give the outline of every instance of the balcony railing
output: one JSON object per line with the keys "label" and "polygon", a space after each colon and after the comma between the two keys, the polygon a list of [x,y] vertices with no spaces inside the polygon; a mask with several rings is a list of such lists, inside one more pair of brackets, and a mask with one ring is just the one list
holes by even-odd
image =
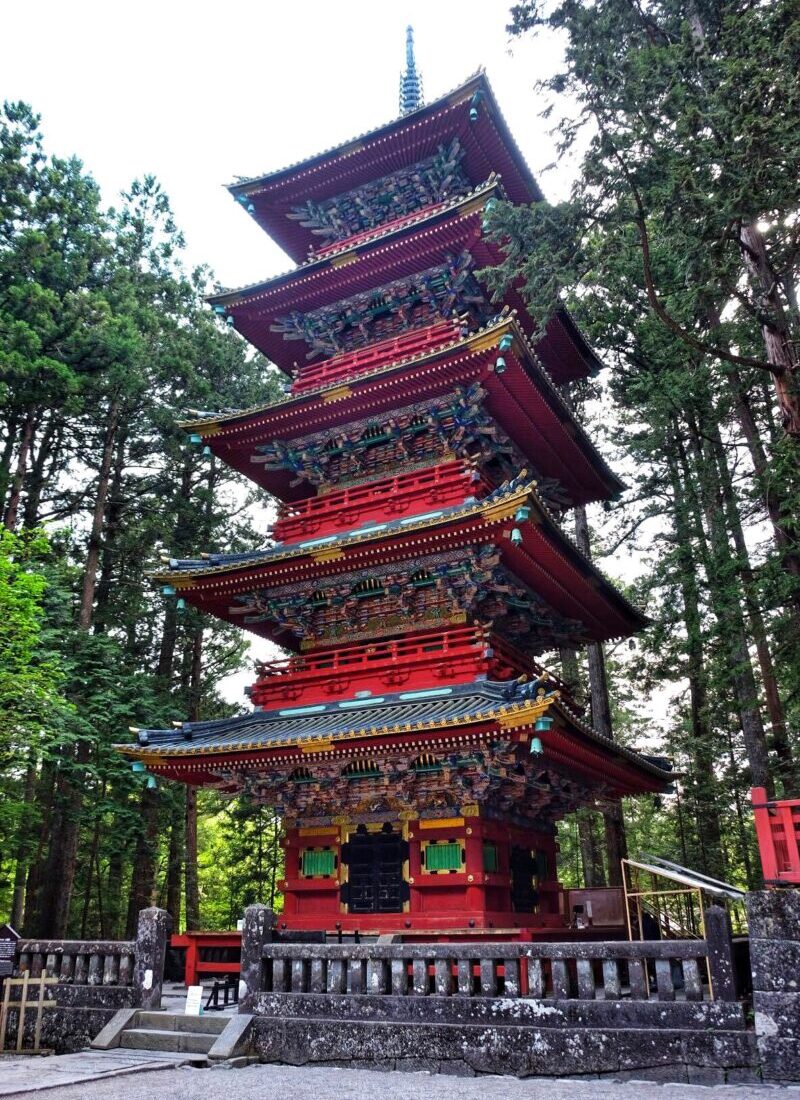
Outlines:
{"label": "balcony railing", "polygon": [[347,645],[260,664],[258,681],[251,690],[251,699],[257,706],[285,700],[297,701],[309,693],[319,698],[338,697],[372,685],[372,690],[400,689],[434,683],[438,679],[446,679],[448,684],[468,682],[487,669],[489,644],[481,631],[471,625],[440,632],[413,635],[391,640]]}
{"label": "balcony railing", "polygon": [[337,382],[345,382],[377,367],[429,353],[456,341],[460,334],[461,323],[457,320],[445,320],[425,327],[406,331],[399,335],[349,352],[345,352],[319,363],[302,365],[292,385],[292,393],[297,394]]}
{"label": "balcony railing", "polygon": [[481,479],[473,480],[473,472],[461,461],[438,464],[429,468],[350,487],[331,493],[281,505],[273,534],[279,541],[290,543],[314,535],[324,535],[351,530],[368,521],[385,522],[434,507],[439,508],[461,503],[470,495],[481,497],[491,490],[489,483]]}

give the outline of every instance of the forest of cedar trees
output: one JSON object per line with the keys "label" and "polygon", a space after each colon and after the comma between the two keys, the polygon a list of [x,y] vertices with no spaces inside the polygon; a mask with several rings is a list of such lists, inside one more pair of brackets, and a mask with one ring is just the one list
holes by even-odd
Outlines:
{"label": "forest of cedar trees", "polygon": [[[671,758],[679,775],[672,795],[634,799],[623,806],[626,850],[660,855],[746,887],[760,875],[749,806],[750,786],[800,795],[800,312],[797,295],[800,254],[800,14],[795,0],[565,0],[515,5],[510,14],[510,42],[533,36],[560,44],[562,60],[547,79],[531,85],[530,112],[546,111],[575,186],[561,204],[493,208],[489,232],[505,243],[507,263],[484,276],[498,291],[507,279],[522,279],[533,314],[543,323],[564,300],[608,369],[569,394],[597,443],[628,484],[623,498],[606,508],[571,515],[567,527],[652,620],[637,642],[545,657],[587,701],[594,723],[620,739]],[[112,748],[132,726],[235,714],[219,684],[249,661],[241,632],[163,600],[146,576],[166,550],[175,556],[258,545],[268,500],[239,476],[193,447],[174,423],[183,410],[242,407],[280,394],[277,373],[202,304],[212,273],[186,268],[168,197],[153,177],[138,178],[121,197],[101,197],[88,164],[52,156],[34,104],[6,103],[0,116],[0,571],[0,915],[29,936],[130,937],[140,907],[166,906],[179,927],[229,928],[253,900],[281,906],[279,824],[269,809],[168,783],[152,788]],[[599,806],[562,823],[560,876],[563,883],[618,881],[619,825]],[[546,165],[532,164],[547,191]]]}

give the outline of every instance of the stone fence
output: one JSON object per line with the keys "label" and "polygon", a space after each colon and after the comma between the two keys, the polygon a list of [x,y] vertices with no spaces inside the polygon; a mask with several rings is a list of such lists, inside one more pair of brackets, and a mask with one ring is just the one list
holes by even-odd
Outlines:
{"label": "stone fence", "polygon": [[632,1001],[671,1001],[736,1000],[730,929],[725,911],[713,906],[706,913],[707,939],[690,941],[584,942],[536,943],[395,943],[349,944],[265,943],[269,922],[261,905],[247,910],[242,952],[243,999],[250,1004],[258,993],[334,995],[503,997],[566,1000],[616,1000],[623,996]]}
{"label": "stone fence", "polygon": [[[140,911],[136,939],[132,941],[19,940],[16,945],[14,974],[20,976],[27,971],[33,979],[45,975],[58,980],[47,995],[56,1000],[56,1007],[45,1010],[43,1016],[42,1045],[64,1052],[80,1049],[88,1044],[118,1010],[134,1008],[151,1010],[160,1008],[164,969],[171,921],[167,912],[156,907]],[[11,1010],[8,1036],[16,1038],[17,1012]],[[24,1022],[26,1033],[33,1028],[35,1013],[32,1008]]]}
{"label": "stone fence", "polygon": [[252,1016],[252,1050],[264,1061],[297,1064],[341,1064],[465,1073],[499,1073],[555,1075],[604,1074],[702,1082],[753,1080],[755,1075],[756,1045],[737,996],[729,920],[724,910],[712,906],[706,913],[706,940],[689,941],[394,943],[335,944],[271,942],[272,913],[261,905],[246,911],[242,942],[240,1012]]}
{"label": "stone fence", "polygon": [[272,944],[265,946],[262,991],[294,994],[493,997],[568,1000],[620,999],[624,986],[627,999],[673,1001],[678,996],[693,1003],[706,999],[734,999],[729,956],[711,955],[705,940],[664,942],[524,943],[317,945]]}
{"label": "stone fence", "polygon": [[22,940],[17,943],[16,973],[21,974],[28,971],[32,979],[44,974],[48,977],[57,977],[60,983],[68,982],[76,985],[128,987],[133,984],[136,949],[136,941],[117,941]]}

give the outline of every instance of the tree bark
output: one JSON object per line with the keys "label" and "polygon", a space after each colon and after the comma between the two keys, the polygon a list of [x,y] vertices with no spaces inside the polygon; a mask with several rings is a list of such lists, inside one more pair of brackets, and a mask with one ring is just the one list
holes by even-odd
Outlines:
{"label": "tree bark", "polygon": [[177,932],[180,926],[183,859],[185,843],[185,790],[181,788],[174,792],[174,800],[172,805],[167,874],[166,908],[172,917],[174,930]]}
{"label": "tree bark", "polygon": [[712,416],[709,434],[720,481],[720,493],[737,557],[744,601],[758,658],[767,709],[770,719],[773,749],[778,760],[778,771],[786,794],[797,789],[797,771],[789,739],[785,713],[778,686],[764,620],[756,592],[754,578],[730,470],[716,419]]}
{"label": "tree bark", "polygon": [[22,930],[25,913],[26,884],[29,868],[30,845],[31,836],[34,831],[33,812],[34,800],[36,791],[37,763],[35,756],[31,754],[26,768],[23,799],[23,809],[21,815],[15,855],[15,869],[10,923],[15,930]]}
{"label": "tree bark", "polygon": [[37,936],[40,917],[42,896],[42,885],[44,866],[44,856],[52,831],[51,825],[54,817],[55,799],[56,767],[53,759],[45,757],[40,772],[36,792],[36,804],[41,807],[41,818],[35,850],[30,859],[25,892],[24,919],[22,931],[27,936]]}
{"label": "tree bark", "polygon": [[753,222],[741,225],[739,232],[741,251],[745,266],[756,289],[760,305],[762,335],[765,347],[767,361],[772,365],[775,391],[783,427],[787,434],[796,438],[800,437],[800,392],[798,388],[797,364],[793,355],[788,322],[780,291],[780,282],[769,260],[763,235]]}
{"label": "tree bark", "polygon": [[95,633],[103,633],[107,627],[106,610],[112,594],[115,562],[116,557],[114,552],[115,544],[121,528],[124,512],[123,488],[128,434],[127,430],[121,430],[118,434],[111,478],[105,511],[102,550],[99,565],[99,576],[95,596],[95,612],[93,622]]}
{"label": "tree bark", "polygon": [[190,784],[186,790],[184,875],[185,897],[185,924],[187,932],[200,929],[200,916],[198,868],[197,825],[197,789]]}
{"label": "tree bark", "polygon": [[[589,677],[591,721],[594,728],[605,737],[614,740],[610,702],[603,649],[599,643],[591,642],[586,647]],[[623,881],[621,861],[627,857],[627,845],[621,800],[607,800],[603,812],[605,840],[608,870],[608,882],[610,886],[623,887]],[[592,557],[587,516],[585,506],[575,507],[575,532],[577,544],[587,557]]]}
{"label": "tree bark", "polygon": [[90,630],[92,623],[102,534],[109,489],[111,467],[114,453],[114,446],[120,419],[121,405],[117,399],[112,399],[106,420],[96,494],[93,508],[82,587],[78,620],[79,627],[84,630]]}
{"label": "tree bark", "polygon": [[[45,472],[45,468],[58,445],[60,418],[56,413],[51,413],[46,423],[27,479],[25,507],[23,513],[23,527],[30,528],[37,526],[42,495],[48,476]],[[53,466],[51,462],[50,477],[53,472]]]}
{"label": "tree bark", "polygon": [[11,482],[3,523],[6,529],[12,531],[16,528],[23,484],[38,419],[38,412],[37,408],[31,408],[26,414],[23,425],[15,472]]}
{"label": "tree bark", "polygon": [[[197,823],[197,789],[189,784],[186,791],[185,848],[185,913],[187,930],[197,930],[200,926],[200,914],[198,870]],[[202,672],[203,630],[200,625],[195,634],[192,644],[189,677],[189,716],[191,722],[199,719]]]}
{"label": "tree bark", "polygon": [[159,819],[160,797],[158,790],[146,787],[142,792],[139,814],[141,825],[135,850],[126,926],[126,938],[135,938],[139,911],[152,905],[155,886],[159,832]]}
{"label": "tree bark", "polygon": [[[689,755],[692,762],[692,771],[689,777],[690,792],[695,806],[696,834],[703,872],[717,878],[722,878],[723,869],[720,825],[714,802],[714,747],[708,703],[708,681],[705,661],[700,596],[697,580],[698,567],[692,552],[691,523],[675,461],[669,463],[672,492],[678,580],[683,606],[683,618],[686,635],[686,675],[689,683],[690,703],[690,728]],[[686,857],[686,844],[681,820],[684,861]]]}
{"label": "tree bark", "polygon": [[[758,702],[758,694],[749,653],[743,613],[738,597],[730,599],[725,588],[725,578],[737,577],[725,527],[722,503],[715,492],[697,428],[690,421],[687,433],[695,462],[700,490],[698,507],[705,520],[709,536],[711,558],[706,569],[712,606],[718,623],[720,640],[728,655],[728,672],[739,712],[745,748],[751,772],[751,786],[763,786],[772,792],[772,779],[769,771],[766,739]],[[679,456],[683,469],[686,491],[693,493],[693,479],[682,442],[679,436],[677,442]],[[702,521],[699,514],[697,518],[698,529],[702,531]]]}
{"label": "tree bark", "polygon": [[765,509],[771,524],[774,542],[784,569],[796,580],[792,602],[794,616],[800,615],[800,531],[797,517],[785,503],[784,494],[780,491],[777,478],[771,475],[770,464],[743,381],[736,370],[729,373],[729,384],[734,400],[734,408],[748,448]]}
{"label": "tree bark", "polygon": [[586,887],[601,887],[605,885],[605,876],[602,857],[597,841],[595,829],[595,814],[587,807],[577,810],[578,833],[584,882]]}
{"label": "tree bark", "polygon": [[116,846],[110,854],[106,882],[106,904],[102,932],[103,938],[114,939],[120,937],[120,929],[122,906],[121,888],[122,890],[123,851],[121,846]]}

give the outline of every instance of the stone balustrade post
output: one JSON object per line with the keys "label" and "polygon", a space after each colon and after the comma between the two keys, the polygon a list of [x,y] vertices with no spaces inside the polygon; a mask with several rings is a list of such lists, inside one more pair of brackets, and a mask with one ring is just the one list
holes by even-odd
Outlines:
{"label": "stone balustrade post", "polygon": [[731,923],[727,910],[720,906],[711,905],[704,913],[709,966],[714,1000],[733,1001],[737,999],[736,979],[733,956]]}
{"label": "stone balustrade post", "polygon": [[252,1013],[257,994],[262,990],[263,980],[263,948],[270,940],[270,933],[274,925],[274,912],[268,907],[259,903],[246,908],[242,933],[240,982],[239,995],[239,1013]]}
{"label": "stone balustrade post", "polygon": [[746,901],[748,915],[755,1029],[764,1080],[796,1081],[800,1076],[800,891],[791,888],[748,893]]}
{"label": "stone balustrade post", "polygon": [[140,910],[136,938],[134,983],[137,993],[138,1007],[148,1011],[160,1008],[168,941],[172,928],[172,919],[168,911],[155,907]]}

